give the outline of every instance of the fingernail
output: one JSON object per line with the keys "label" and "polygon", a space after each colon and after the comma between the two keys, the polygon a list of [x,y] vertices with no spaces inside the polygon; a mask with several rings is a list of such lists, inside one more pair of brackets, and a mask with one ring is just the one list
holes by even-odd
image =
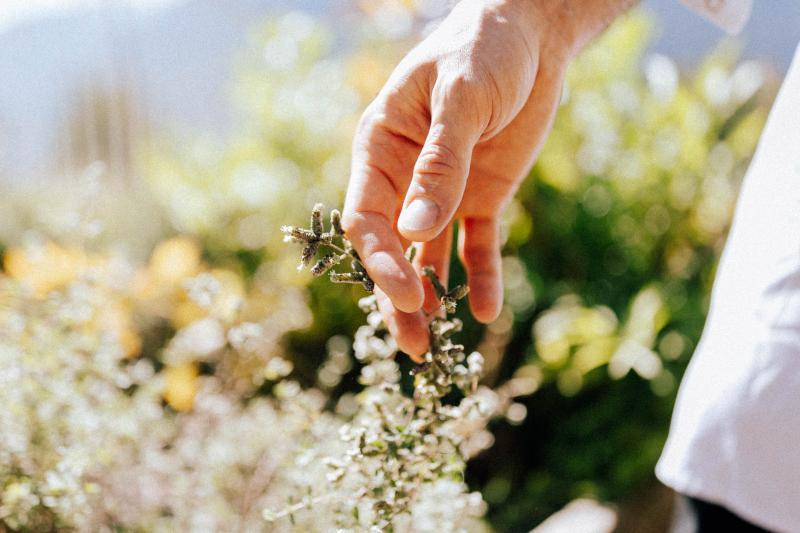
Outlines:
{"label": "fingernail", "polygon": [[438,219],[440,211],[438,206],[431,200],[425,197],[420,197],[413,200],[402,212],[398,222],[399,229],[410,231],[423,231],[434,227]]}

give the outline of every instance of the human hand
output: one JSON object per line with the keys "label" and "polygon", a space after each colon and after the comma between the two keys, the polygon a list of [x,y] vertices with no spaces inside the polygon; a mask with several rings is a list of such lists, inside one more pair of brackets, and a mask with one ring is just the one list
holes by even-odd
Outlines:
{"label": "human hand", "polygon": [[[470,309],[479,321],[490,322],[498,316],[502,303],[502,292],[499,223],[502,213],[531,166],[551,126],[560,97],[565,67],[580,41],[571,12],[558,0],[462,0],[443,23],[401,61],[380,93],[363,114],[354,139],[352,169],[343,216],[343,226],[375,283],[380,309],[401,350],[416,358],[428,349],[427,312],[434,312],[439,305],[429,282],[420,278],[421,266],[431,265],[447,284],[454,218],[460,220],[458,251],[468,277]],[[404,258],[403,251],[409,242],[421,243],[413,266]]]}

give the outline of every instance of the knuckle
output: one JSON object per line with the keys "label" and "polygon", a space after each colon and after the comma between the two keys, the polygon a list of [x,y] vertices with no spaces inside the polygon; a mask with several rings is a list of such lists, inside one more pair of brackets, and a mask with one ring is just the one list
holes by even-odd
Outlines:
{"label": "knuckle", "polygon": [[461,118],[465,122],[484,129],[488,128],[493,119],[496,109],[501,101],[501,93],[494,77],[489,74],[490,69],[485,68],[479,61],[472,59],[468,67],[460,67],[458,71],[449,75],[438,83],[438,92],[434,95],[443,108],[457,110]]}
{"label": "knuckle", "polygon": [[[402,250],[398,242],[386,237],[391,225],[387,217],[382,213],[367,211],[352,211],[342,215],[342,226],[353,245],[362,256],[365,263],[373,264],[377,262],[386,262],[393,259],[397,254],[401,254]],[[403,276],[403,273],[398,273],[397,276]]]}
{"label": "knuckle", "polygon": [[362,114],[358,122],[356,130],[359,134],[367,136],[377,128],[383,121],[383,115],[380,113],[370,105]]}
{"label": "knuckle", "polygon": [[426,144],[419,155],[416,171],[422,175],[447,177],[457,175],[462,171],[462,165],[458,156],[451,148],[440,142],[434,141]]}
{"label": "knuckle", "polygon": [[475,75],[471,72],[462,70],[448,77],[445,83],[445,87],[448,92],[454,96],[458,97],[469,96],[469,91],[475,88],[477,84]]}
{"label": "knuckle", "polygon": [[474,108],[478,100],[477,95],[480,90],[481,85],[475,76],[468,72],[460,71],[437,81],[433,96],[436,104],[445,109],[450,109],[462,113]]}
{"label": "knuckle", "polygon": [[352,232],[355,226],[355,215],[350,213],[344,212],[341,217],[341,225],[344,230],[348,233]]}
{"label": "knuckle", "polygon": [[368,224],[368,220],[364,213],[356,211],[346,211],[342,214],[341,223],[342,227],[348,234],[351,239],[357,240],[358,236],[363,233]]}

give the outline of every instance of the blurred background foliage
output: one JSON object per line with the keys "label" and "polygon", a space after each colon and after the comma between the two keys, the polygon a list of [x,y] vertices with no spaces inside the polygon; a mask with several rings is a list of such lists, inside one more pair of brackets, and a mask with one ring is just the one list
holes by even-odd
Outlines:
{"label": "blurred background foliage", "polygon": [[[653,26],[645,14],[634,11],[583,52],[570,69],[554,130],[530,175],[505,215],[504,240],[506,301],[500,319],[484,328],[464,313],[466,346],[486,355],[490,384],[518,377],[525,391],[524,410],[493,426],[495,444],[470,464],[468,481],[490,504],[488,520],[497,531],[523,531],[579,496],[623,503],[656,485],[652,472],[665,438],[677,385],[702,330],[715,265],[724,243],[740,180],[758,139],[773,93],[768,68],[753,62],[738,62],[734,46],[722,47],[690,73],[681,72],[669,57],[646,53]],[[411,43],[407,33],[387,39],[380,22],[390,15],[364,2],[365,24],[345,53],[336,48],[330,29],[304,14],[290,13],[272,20],[253,33],[250,52],[242,56],[234,96],[245,119],[224,148],[174,141],[164,134],[140,153],[144,181],[106,179],[102,164],[88,167],[77,181],[4,196],[3,277],[29,286],[42,297],[65,286],[83,269],[113,260],[121,242],[135,243],[124,250],[135,265],[132,289],[113,299],[96,328],[123,338],[127,356],[153,360],[167,403],[177,411],[190,410],[206,363],[174,350],[191,335],[186,329],[212,318],[225,327],[245,319],[273,325],[270,349],[290,361],[296,378],[309,385],[323,379],[331,350],[340,352],[364,317],[355,305],[361,289],[325,283],[296,272],[295,251],[281,244],[280,225],[302,224],[312,204],[341,205],[349,171],[349,143],[358,115]],[[244,377],[241,394],[268,393],[265,359],[253,359],[231,374]],[[218,285],[214,315],[192,302],[187,278]],[[334,398],[357,389],[357,369],[341,363],[343,379],[330,381]],[[425,17],[406,8],[407,26],[425,28]],[[463,281],[463,271],[454,263],[453,283]]]}

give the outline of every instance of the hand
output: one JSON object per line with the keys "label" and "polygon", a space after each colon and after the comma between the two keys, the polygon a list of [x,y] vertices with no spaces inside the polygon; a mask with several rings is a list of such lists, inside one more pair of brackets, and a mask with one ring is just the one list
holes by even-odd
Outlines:
{"label": "hand", "polygon": [[[378,302],[388,327],[403,351],[416,358],[428,348],[427,318],[420,308],[432,313],[439,306],[429,282],[420,278],[421,266],[432,265],[446,285],[454,219],[460,219],[459,256],[467,271],[471,312],[479,321],[490,322],[498,316],[503,301],[499,228],[501,215],[529,170],[551,126],[560,97],[564,72],[577,40],[562,2],[550,0],[462,0],[443,23],[401,61],[378,96],[363,113],[354,139],[352,170],[343,216],[343,226],[377,287]],[[421,244],[413,266],[404,258],[403,252],[410,240]]]}

